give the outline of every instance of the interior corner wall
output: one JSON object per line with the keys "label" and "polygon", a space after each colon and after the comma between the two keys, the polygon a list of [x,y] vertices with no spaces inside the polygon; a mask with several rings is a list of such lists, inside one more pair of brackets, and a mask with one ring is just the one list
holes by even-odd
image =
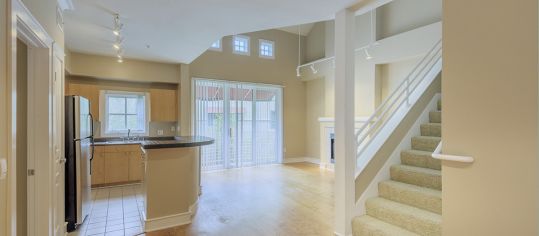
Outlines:
{"label": "interior corner wall", "polygon": [[325,56],[325,40],[326,22],[316,22],[310,32],[306,37],[305,42],[306,40],[305,49],[305,62],[309,62],[324,58]]}
{"label": "interior corner wall", "polygon": [[380,7],[376,11],[377,23],[377,27],[376,31],[378,40],[402,33],[414,29],[434,23],[442,20],[442,0],[396,0]]}
{"label": "interior corner wall", "polygon": [[[284,158],[290,158],[305,157],[306,147],[305,141],[306,127],[305,123],[306,101],[305,85],[296,75],[296,68],[298,60],[298,35],[278,30],[268,30],[244,34],[250,37],[250,56],[239,55],[232,53],[232,37],[227,36],[222,39],[223,51],[208,51],[204,53],[189,65],[190,77],[258,83],[283,85],[283,108]],[[268,59],[260,58],[258,54],[258,43],[259,39],[263,39],[270,40],[275,42],[275,59]],[[191,95],[184,93],[182,88],[181,99],[190,99]]]}
{"label": "interior corner wall", "polygon": [[443,2],[443,33],[442,128],[443,150],[444,154],[472,156],[475,161],[470,164],[458,163],[446,161],[442,162],[443,202],[442,235],[539,235],[539,217],[539,137],[538,132],[539,104],[538,61],[539,6],[538,1],[447,0]]}

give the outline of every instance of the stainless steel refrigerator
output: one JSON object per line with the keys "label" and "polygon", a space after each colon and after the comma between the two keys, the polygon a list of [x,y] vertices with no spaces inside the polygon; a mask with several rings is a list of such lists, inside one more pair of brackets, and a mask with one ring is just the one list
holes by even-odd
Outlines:
{"label": "stainless steel refrigerator", "polygon": [[89,215],[91,206],[91,162],[93,158],[93,119],[90,110],[90,103],[88,99],[80,96],[66,96],[65,101],[65,138],[66,156],[65,177],[66,181],[65,186],[65,214],[68,232],[71,232],[84,222],[85,218]]}

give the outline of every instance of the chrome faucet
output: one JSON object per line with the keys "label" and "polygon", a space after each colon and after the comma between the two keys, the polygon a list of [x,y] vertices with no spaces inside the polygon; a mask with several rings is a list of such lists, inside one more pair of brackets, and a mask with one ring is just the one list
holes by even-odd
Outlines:
{"label": "chrome faucet", "polygon": [[130,141],[130,137],[131,129],[128,129],[127,137],[128,141]]}

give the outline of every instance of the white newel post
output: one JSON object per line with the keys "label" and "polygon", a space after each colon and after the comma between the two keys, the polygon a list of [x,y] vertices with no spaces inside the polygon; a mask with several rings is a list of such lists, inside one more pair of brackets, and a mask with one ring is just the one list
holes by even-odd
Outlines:
{"label": "white newel post", "polygon": [[355,200],[355,187],[354,183],[356,160],[355,121],[355,101],[354,97],[355,89],[354,66],[355,66],[354,43],[354,33],[355,15],[353,10],[345,9],[336,14],[335,23],[335,131],[335,216],[335,234],[340,235],[347,236],[352,234],[351,229],[352,209],[353,211]]}

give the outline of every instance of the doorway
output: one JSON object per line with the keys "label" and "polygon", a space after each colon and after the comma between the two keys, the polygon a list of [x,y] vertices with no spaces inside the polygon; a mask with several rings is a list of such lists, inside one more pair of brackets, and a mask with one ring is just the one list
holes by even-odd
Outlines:
{"label": "doorway", "polygon": [[28,235],[27,225],[27,218],[30,209],[28,207],[27,195],[28,191],[27,177],[28,163],[28,137],[27,133],[28,121],[28,105],[27,101],[28,91],[28,48],[26,44],[18,38],[17,41],[16,90],[16,115],[17,119],[16,126],[17,130],[16,141],[16,172],[17,176],[16,180],[17,196],[17,235]]}
{"label": "doorway", "polygon": [[280,163],[282,159],[282,86],[259,84],[203,79],[194,79],[194,106],[195,134],[216,139],[214,144],[202,147],[202,171],[215,170]]}

